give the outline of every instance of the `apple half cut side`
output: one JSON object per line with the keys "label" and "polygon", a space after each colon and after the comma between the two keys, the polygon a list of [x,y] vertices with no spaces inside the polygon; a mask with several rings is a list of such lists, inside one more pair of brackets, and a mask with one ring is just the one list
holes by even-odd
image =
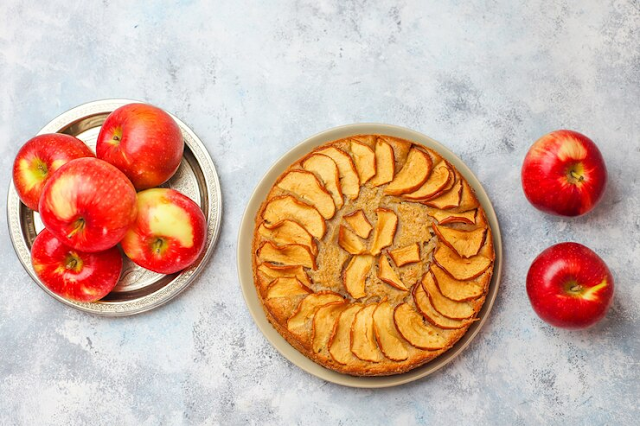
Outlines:
{"label": "apple half cut side", "polygon": [[316,312],[312,321],[312,335],[311,339],[313,352],[317,354],[322,353],[328,350],[328,344],[332,333],[335,327],[341,313],[346,309],[348,305],[346,301],[337,301],[335,302],[331,302],[320,307]]}
{"label": "apple half cut side", "polygon": [[417,310],[421,313],[425,320],[431,324],[442,329],[459,329],[467,326],[478,319],[469,319],[459,320],[446,317],[440,314],[433,306],[421,283],[417,283],[414,287],[412,294]]}
{"label": "apple half cut side", "polygon": [[357,172],[358,172],[360,185],[364,185],[368,181],[376,174],[376,163],[375,152],[367,145],[352,139],[350,147]]}
{"label": "apple half cut side", "polygon": [[333,331],[329,341],[329,352],[333,360],[339,364],[344,365],[359,360],[351,351],[351,327],[356,314],[364,307],[359,304],[350,304],[340,315],[338,321]]}
{"label": "apple half cut side", "polygon": [[434,327],[424,321],[421,315],[406,302],[396,306],[394,313],[394,321],[396,328],[401,336],[414,347],[425,350],[438,350],[444,348],[448,339]]}
{"label": "apple half cut side", "polygon": [[289,195],[277,196],[269,200],[262,214],[262,218],[269,224],[275,224],[286,219],[291,220],[300,224],[313,236],[318,239],[322,238],[326,231],[326,224],[324,219],[320,213],[313,207],[300,201]]}
{"label": "apple half cut side", "polygon": [[323,185],[313,173],[303,170],[292,170],[282,177],[276,186],[283,190],[294,194],[300,199],[316,208],[321,215],[326,219],[331,219],[335,214],[336,210],[334,202],[332,197]]}
{"label": "apple half cut side", "polygon": [[379,349],[375,340],[373,320],[373,314],[377,307],[377,304],[371,304],[366,306],[355,315],[351,328],[351,350],[354,355],[361,360],[375,363],[381,361],[385,358]]}
{"label": "apple half cut side", "polygon": [[360,189],[360,181],[352,159],[349,155],[340,149],[335,147],[328,147],[315,152],[317,153],[325,155],[333,159],[338,167],[340,177],[340,181],[342,193],[350,199],[355,199],[358,197]]}
{"label": "apple half cut side", "polygon": [[316,312],[321,306],[334,302],[340,302],[345,301],[343,297],[337,293],[329,291],[323,291],[308,295],[301,301],[292,315],[287,321],[287,328],[291,333],[296,335],[301,338],[308,336],[311,332],[311,321]]}
{"label": "apple half cut side", "polygon": [[392,181],[384,188],[384,193],[388,195],[400,195],[406,193],[410,193],[420,188],[429,177],[433,166],[431,158],[426,152],[416,148],[412,148],[409,152],[406,162]]}
{"label": "apple half cut side", "polygon": [[374,332],[378,346],[382,353],[388,358],[394,361],[403,361],[407,359],[409,354],[403,339],[396,329],[393,316],[394,312],[393,306],[385,299],[378,305],[373,314],[373,324]]}
{"label": "apple half cut side", "polygon": [[312,154],[302,162],[303,169],[313,173],[319,178],[332,197],[335,205],[338,209],[342,208],[344,204],[343,195],[341,190],[339,170],[334,160],[326,155],[320,154]]}

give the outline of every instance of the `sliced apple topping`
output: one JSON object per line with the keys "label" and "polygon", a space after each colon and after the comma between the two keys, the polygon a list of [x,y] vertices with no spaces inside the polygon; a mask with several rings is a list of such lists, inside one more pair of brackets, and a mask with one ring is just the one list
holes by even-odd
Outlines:
{"label": "sliced apple topping", "polygon": [[376,169],[376,173],[370,182],[372,186],[376,187],[390,182],[393,180],[395,172],[395,161],[393,148],[386,142],[379,138],[376,142],[375,149]]}
{"label": "sliced apple topping", "polygon": [[474,319],[458,320],[448,318],[442,315],[434,309],[429,298],[422,285],[419,283],[414,286],[413,294],[414,302],[418,310],[427,321],[437,327],[444,329],[457,329],[462,328],[475,321]]}
{"label": "sliced apple topping", "polygon": [[284,220],[270,225],[263,222],[259,225],[258,232],[264,238],[273,242],[277,245],[297,244],[307,246],[314,255],[317,251],[317,248],[312,236],[308,232],[307,230],[297,223],[290,220]]}
{"label": "sliced apple topping", "polygon": [[456,213],[448,211],[440,210],[433,210],[428,212],[428,215],[435,219],[440,225],[450,224],[455,223],[459,223],[468,224],[472,225],[476,223],[477,208],[473,210],[468,211],[461,213]]}
{"label": "sliced apple topping", "polygon": [[294,196],[287,195],[285,196],[278,196],[271,199],[268,203],[263,212],[262,217],[269,224],[275,224],[286,219],[291,220],[300,224],[313,236],[318,239],[321,239],[326,231],[326,226],[325,221],[320,213],[313,207],[297,200]]}
{"label": "sliced apple topping", "polygon": [[342,193],[350,199],[355,199],[358,197],[360,189],[359,178],[351,157],[343,151],[335,147],[328,147],[317,152],[327,156],[334,160],[338,168],[340,177],[340,181]]}
{"label": "sliced apple topping", "polygon": [[358,210],[343,217],[347,224],[352,228],[356,235],[364,239],[368,238],[370,233],[373,228],[362,210]]}
{"label": "sliced apple topping", "polygon": [[329,340],[329,352],[332,358],[338,363],[344,365],[357,360],[351,351],[351,327],[353,323],[355,315],[363,308],[362,305],[356,304],[352,304],[347,307],[341,314]]}
{"label": "sliced apple topping", "polygon": [[295,244],[290,244],[282,246],[277,246],[270,242],[265,242],[259,247],[257,254],[261,262],[266,262],[292,266],[298,265],[315,270],[316,268],[315,258],[307,246]]}
{"label": "sliced apple topping", "polygon": [[491,279],[492,274],[492,270],[488,269],[478,277],[469,281],[460,281],[453,278],[439,267],[435,264],[430,267],[437,286],[442,294],[449,299],[456,301],[465,301],[474,299],[483,295]]}
{"label": "sliced apple topping", "polygon": [[445,347],[447,340],[438,330],[429,324],[425,323],[421,315],[407,303],[402,303],[395,308],[394,315],[394,322],[400,335],[412,345],[417,348],[425,350],[438,350]]}
{"label": "sliced apple topping", "polygon": [[281,277],[293,277],[299,280],[303,284],[308,287],[310,287],[311,283],[307,274],[302,266],[295,266],[279,265],[263,263],[258,266],[258,272],[264,275],[270,282]]}
{"label": "sliced apple topping", "polygon": [[389,253],[394,262],[396,266],[401,267],[408,264],[415,263],[420,261],[420,248],[418,242],[410,245],[392,250]]}
{"label": "sliced apple topping", "polygon": [[374,255],[378,255],[383,248],[390,246],[393,242],[397,228],[398,220],[396,213],[390,210],[382,208],[376,209],[377,217],[377,222],[375,227],[372,245],[370,252]]}
{"label": "sliced apple topping", "polygon": [[391,304],[385,300],[378,305],[373,314],[373,323],[375,336],[379,348],[386,357],[394,361],[402,361],[408,359],[408,352],[404,342],[397,330],[394,323],[394,310]]}
{"label": "sliced apple topping", "polygon": [[488,228],[486,237],[485,238],[485,243],[478,254],[487,258],[491,261],[495,261],[495,252],[493,242],[492,234],[490,229]]}
{"label": "sliced apple topping", "polygon": [[457,210],[462,211],[468,211],[473,209],[477,209],[480,205],[472,189],[466,180],[462,180],[461,199]]}
{"label": "sliced apple topping", "polygon": [[477,255],[483,245],[486,235],[487,228],[484,227],[469,231],[447,228],[443,226],[438,226],[433,224],[433,228],[440,241],[453,249],[462,257],[467,258]]}
{"label": "sliced apple topping", "polygon": [[322,306],[316,311],[312,321],[312,348],[315,353],[323,352],[327,347],[332,333],[336,325],[341,312],[348,306],[346,301],[335,301]]}
{"label": "sliced apple topping", "polygon": [[452,187],[447,191],[442,193],[436,197],[425,201],[420,201],[424,204],[436,208],[443,210],[451,209],[455,208],[459,206],[461,201],[462,184],[459,178],[456,176],[456,181]]}
{"label": "sliced apple topping", "polygon": [[361,298],[366,296],[365,290],[366,280],[367,276],[368,276],[374,261],[374,257],[370,255],[355,255],[350,261],[344,271],[343,276],[343,284],[348,293],[355,299]]}
{"label": "sliced apple topping", "polygon": [[468,302],[459,302],[449,299],[442,295],[438,288],[431,272],[427,272],[423,278],[422,285],[428,296],[434,309],[442,315],[452,319],[466,319],[472,317],[475,313],[473,305]]}
{"label": "sliced apple topping", "polygon": [[301,283],[298,279],[291,277],[282,277],[274,280],[268,287],[266,299],[285,297],[294,297],[300,295],[309,294],[313,292],[310,289]]}
{"label": "sliced apple topping", "polygon": [[279,188],[293,193],[303,200],[314,206],[325,219],[329,219],[333,217],[336,211],[334,202],[332,197],[313,173],[303,170],[292,170],[283,177],[277,184]]}
{"label": "sliced apple topping", "polygon": [[377,307],[376,303],[366,306],[355,315],[351,330],[351,350],[354,355],[363,361],[376,362],[382,361],[385,358],[378,348],[374,333],[373,314]]}
{"label": "sliced apple topping", "polygon": [[321,306],[334,302],[339,302],[344,300],[342,296],[336,293],[329,291],[320,292],[311,294],[303,299],[287,322],[287,329],[294,334],[300,336],[304,336],[308,330],[310,332],[311,321],[316,312]]}
{"label": "sliced apple topping", "polygon": [[437,264],[454,278],[461,281],[465,281],[473,279],[479,276],[488,269],[492,262],[490,259],[481,254],[468,258],[462,258],[453,250],[444,244],[440,244],[434,254],[433,258],[436,264]]}
{"label": "sliced apple topping", "polygon": [[382,281],[392,286],[393,287],[403,291],[408,291],[408,289],[402,282],[398,275],[392,267],[384,254],[379,257],[378,274],[378,278]]}
{"label": "sliced apple topping", "polygon": [[306,170],[315,173],[322,181],[325,187],[332,197],[335,205],[338,209],[342,208],[344,203],[342,191],[341,191],[339,170],[334,160],[326,155],[320,154],[313,154],[302,162],[302,167]]}
{"label": "sliced apple topping", "polygon": [[361,254],[366,252],[366,248],[364,244],[360,238],[355,234],[344,226],[340,224],[338,242],[340,246],[346,251],[351,254]]}
{"label": "sliced apple topping", "polygon": [[406,162],[400,171],[384,190],[384,193],[388,195],[399,195],[412,192],[420,188],[427,179],[431,173],[432,167],[431,157],[425,152],[417,148],[412,148],[409,152]]}
{"label": "sliced apple topping", "polygon": [[375,152],[367,145],[352,139],[350,146],[357,172],[358,172],[360,185],[362,185],[371,179],[376,173],[376,165]]}
{"label": "sliced apple topping", "polygon": [[409,200],[426,200],[434,197],[444,191],[448,185],[452,185],[454,181],[454,175],[453,173],[445,161],[442,161],[434,167],[432,172],[429,177],[419,188],[412,192],[404,194],[403,197]]}

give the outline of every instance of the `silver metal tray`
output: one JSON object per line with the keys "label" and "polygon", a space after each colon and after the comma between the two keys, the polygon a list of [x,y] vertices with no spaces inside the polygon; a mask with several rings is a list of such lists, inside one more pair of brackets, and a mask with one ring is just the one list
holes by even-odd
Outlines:
{"label": "silver metal tray", "polygon": [[[9,231],[14,248],[23,266],[37,284],[50,295],[62,303],[83,311],[106,316],[126,316],[144,312],[165,304],[190,285],[205,266],[213,251],[221,227],[222,200],[219,180],[213,162],[201,140],[180,120],[172,115],[181,129],[185,144],[183,159],[176,173],[163,187],[168,187],[178,190],[192,199],[201,206],[207,220],[207,235],[205,247],[199,259],[190,267],[178,273],[169,275],[158,274],[138,266],[125,257],[122,274],[119,282],[112,292],[98,302],[84,303],[67,300],[51,292],[38,278],[32,268],[30,250],[35,237],[44,227],[37,212],[31,210],[21,203],[12,181],[8,192],[7,209]],[[77,137],[82,140],[94,150],[100,127],[110,112],[123,105],[139,101],[121,99],[107,99],[83,104],[60,115],[40,130],[38,134],[49,133],[66,133]]]}

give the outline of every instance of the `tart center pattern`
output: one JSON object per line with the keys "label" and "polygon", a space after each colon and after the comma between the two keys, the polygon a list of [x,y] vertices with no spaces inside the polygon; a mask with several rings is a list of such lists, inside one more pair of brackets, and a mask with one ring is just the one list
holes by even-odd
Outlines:
{"label": "tart center pattern", "polygon": [[385,375],[401,373],[421,365],[442,354],[460,339],[475,320],[484,302],[493,271],[494,251],[490,227],[473,191],[461,174],[435,151],[405,140],[379,135],[362,135],[331,142],[321,146],[288,168],[275,183],[257,215],[253,247],[254,280],[267,317],[279,333],[300,352],[327,368],[353,375]]}

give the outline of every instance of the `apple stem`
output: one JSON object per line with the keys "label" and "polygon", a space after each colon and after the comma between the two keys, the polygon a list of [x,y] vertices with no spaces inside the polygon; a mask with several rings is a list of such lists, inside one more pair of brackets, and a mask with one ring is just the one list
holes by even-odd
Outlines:
{"label": "apple stem", "polygon": [[570,173],[571,177],[580,182],[584,181],[584,176],[579,175],[579,174],[572,170]]}
{"label": "apple stem", "polygon": [[156,254],[160,254],[163,248],[164,244],[164,243],[163,239],[159,238],[158,238],[153,242],[152,246],[153,250]]}

